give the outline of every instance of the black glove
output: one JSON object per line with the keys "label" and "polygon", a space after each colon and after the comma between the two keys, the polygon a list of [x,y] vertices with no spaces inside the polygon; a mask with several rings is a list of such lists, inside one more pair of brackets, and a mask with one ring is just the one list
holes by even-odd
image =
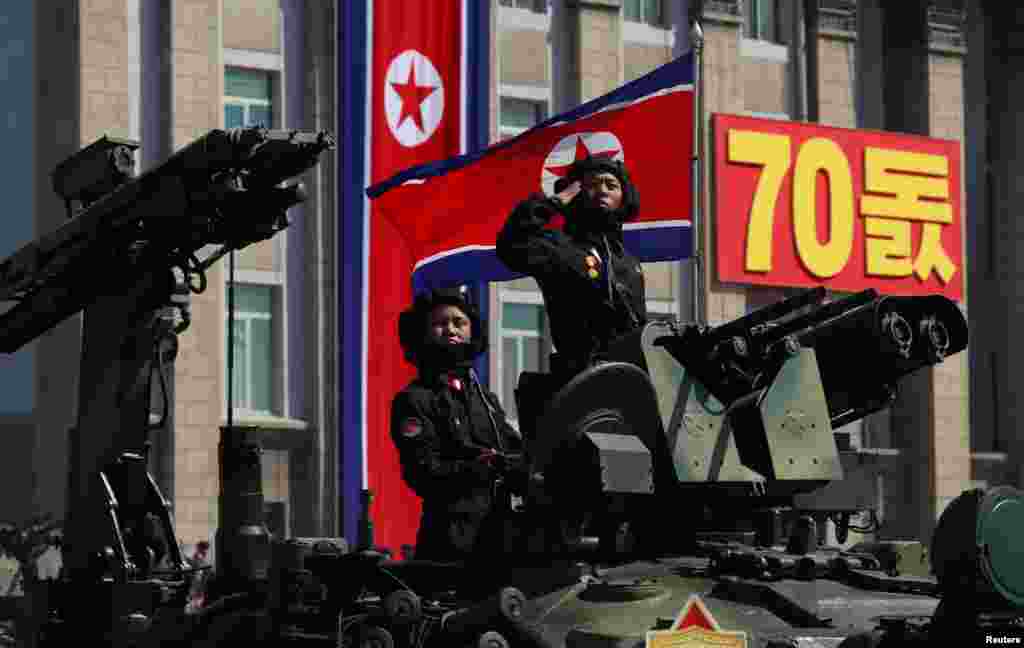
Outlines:
{"label": "black glove", "polygon": [[467,475],[473,483],[484,484],[488,484],[494,480],[497,475],[497,455],[492,451],[484,451],[477,458],[468,460],[463,460],[461,468],[463,473]]}
{"label": "black glove", "polygon": [[526,466],[521,463],[517,463],[509,468],[505,474],[505,478],[509,491],[513,494],[524,497],[531,494],[536,493],[538,489],[542,489],[544,484],[544,478],[542,473],[537,472],[531,473]]}

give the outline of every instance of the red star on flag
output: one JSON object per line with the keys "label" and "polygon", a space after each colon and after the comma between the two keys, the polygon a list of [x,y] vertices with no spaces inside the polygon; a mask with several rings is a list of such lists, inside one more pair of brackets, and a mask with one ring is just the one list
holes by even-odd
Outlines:
{"label": "red star on flag", "polygon": [[544,169],[558,177],[565,177],[574,162],[581,159],[591,156],[595,158],[613,158],[620,151],[616,149],[593,153],[587,148],[581,136],[577,136],[573,161],[565,165],[549,166]]}
{"label": "red star on flag", "polygon": [[424,129],[421,107],[423,101],[439,88],[437,86],[417,85],[415,70],[415,60],[410,60],[409,74],[405,83],[390,82],[392,87],[401,98],[402,106],[400,116],[397,122],[396,128],[401,126],[405,119],[411,117],[419,131],[423,133]]}
{"label": "red star on flag", "polygon": [[721,630],[718,623],[699,597],[693,594],[687,602],[686,606],[680,612],[672,626],[671,630],[682,630],[692,627],[697,627],[716,632]]}

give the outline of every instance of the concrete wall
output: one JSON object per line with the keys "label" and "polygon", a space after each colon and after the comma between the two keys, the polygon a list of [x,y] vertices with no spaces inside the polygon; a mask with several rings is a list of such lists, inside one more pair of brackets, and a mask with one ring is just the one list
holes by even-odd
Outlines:
{"label": "concrete wall", "polygon": [[279,0],[223,0],[223,44],[226,49],[242,49],[276,53],[281,51],[281,29]]}

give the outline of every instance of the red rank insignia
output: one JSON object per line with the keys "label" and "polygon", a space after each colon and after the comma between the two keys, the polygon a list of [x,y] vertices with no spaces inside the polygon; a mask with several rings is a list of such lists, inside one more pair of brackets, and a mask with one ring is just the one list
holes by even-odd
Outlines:
{"label": "red rank insignia", "polygon": [[414,438],[418,436],[422,433],[423,423],[420,419],[413,417],[403,420],[401,427],[401,432],[404,437],[409,438]]}

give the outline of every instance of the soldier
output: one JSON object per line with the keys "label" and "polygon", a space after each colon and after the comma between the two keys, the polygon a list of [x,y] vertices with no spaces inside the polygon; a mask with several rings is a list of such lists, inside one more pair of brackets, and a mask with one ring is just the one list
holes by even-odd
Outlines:
{"label": "soldier", "polygon": [[485,516],[502,503],[496,500],[505,490],[497,488],[507,469],[502,463],[520,455],[522,442],[517,431],[509,424],[496,396],[479,383],[470,362],[486,348],[486,327],[475,309],[456,292],[435,292],[417,298],[411,308],[401,314],[399,325],[400,340],[407,359],[418,367],[418,377],[392,399],[391,434],[399,453],[404,481],[424,500],[415,553],[415,558],[444,561],[469,559]]}
{"label": "soldier", "polygon": [[[514,208],[497,239],[497,256],[512,270],[532,276],[539,284],[550,319],[554,346],[557,351],[551,358],[552,371],[561,384],[600,359],[611,341],[644,325],[647,319],[642,271],[639,261],[624,249],[622,224],[636,217],[639,210],[639,194],[622,162],[589,156],[575,162],[564,182],[559,182],[553,196],[532,195]],[[557,211],[565,214],[566,224],[562,231],[544,228]]]}

